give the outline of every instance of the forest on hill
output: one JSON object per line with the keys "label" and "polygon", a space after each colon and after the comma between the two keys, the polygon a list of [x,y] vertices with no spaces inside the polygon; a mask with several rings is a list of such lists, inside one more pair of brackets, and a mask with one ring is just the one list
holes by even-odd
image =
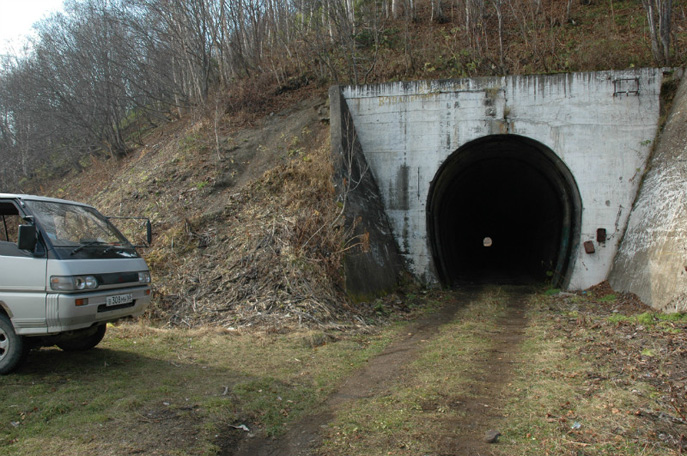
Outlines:
{"label": "forest on hill", "polygon": [[0,159],[5,163],[0,173],[0,187],[5,191],[24,191],[35,182],[71,169],[80,170],[94,158],[121,158],[139,145],[143,134],[169,121],[186,116],[213,119],[235,112],[269,113],[270,102],[284,93],[305,87],[321,88],[331,84],[356,84],[395,80],[454,78],[470,76],[585,71],[645,66],[683,66],[687,57],[687,0],[184,0],[68,0],[63,11],[36,23],[37,37],[18,55],[0,57]]}

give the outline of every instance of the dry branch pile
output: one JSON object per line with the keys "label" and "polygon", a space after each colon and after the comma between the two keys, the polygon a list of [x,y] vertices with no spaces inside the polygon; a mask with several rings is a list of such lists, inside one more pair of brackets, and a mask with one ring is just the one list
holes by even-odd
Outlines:
{"label": "dry branch pile", "polygon": [[227,326],[242,326],[267,323],[271,326],[298,324],[326,324],[343,319],[350,321],[349,309],[340,286],[341,247],[346,242],[331,182],[331,166],[326,143],[311,154],[295,157],[267,172],[259,179],[231,194],[218,209],[192,218],[185,219],[183,225],[166,231],[146,257],[159,280],[156,295],[158,302],[149,316],[177,325],[193,326],[212,323]]}

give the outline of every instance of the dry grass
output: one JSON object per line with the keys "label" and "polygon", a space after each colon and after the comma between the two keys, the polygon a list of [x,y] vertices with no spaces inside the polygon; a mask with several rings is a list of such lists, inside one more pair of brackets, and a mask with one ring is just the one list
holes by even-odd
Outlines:
{"label": "dry grass", "polygon": [[345,301],[339,287],[339,267],[344,233],[335,229],[339,210],[334,201],[328,146],[326,142],[310,154],[302,154],[266,172],[261,178],[230,196],[223,206],[209,213],[186,219],[183,226],[174,227],[163,234],[147,257],[157,277],[163,276],[165,289],[160,289],[161,302],[151,317],[179,325],[193,326],[211,323],[226,326],[242,326],[268,322],[277,328],[287,324],[324,324],[341,318]]}
{"label": "dry grass", "polygon": [[[660,455],[681,454],[683,436],[687,431],[687,421],[683,416],[686,403],[683,389],[679,387],[684,381],[683,359],[679,353],[670,354],[657,348],[652,360],[641,353],[654,347],[670,346],[674,335],[661,330],[649,331],[632,316],[647,310],[625,295],[615,295],[606,285],[588,292],[533,298],[528,339],[523,348],[523,356],[529,360],[519,368],[517,379],[512,383],[513,395],[509,400],[503,425],[503,453],[508,454],[537,455],[545,454],[566,455]],[[626,329],[618,325],[617,320],[628,322]],[[680,375],[669,375],[673,366]]]}

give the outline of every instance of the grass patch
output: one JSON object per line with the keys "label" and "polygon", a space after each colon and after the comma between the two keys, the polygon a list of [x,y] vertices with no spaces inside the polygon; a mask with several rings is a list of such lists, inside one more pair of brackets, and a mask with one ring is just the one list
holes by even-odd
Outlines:
{"label": "grass patch", "polygon": [[600,302],[605,303],[613,303],[617,301],[617,295],[615,294],[608,294],[598,298],[599,303]]}
{"label": "grass patch", "polygon": [[68,353],[52,348],[32,351],[26,364],[15,374],[0,378],[0,455],[21,455],[66,454],[75,455],[140,453],[147,454],[217,454],[218,448],[215,443],[219,433],[229,425],[245,424],[253,431],[264,429],[271,434],[278,434],[285,424],[313,408],[330,393],[340,379],[381,349],[388,340],[380,336],[328,338],[326,344],[315,347],[303,342],[305,335],[301,333],[282,335],[232,333],[222,330],[158,330],[136,325],[124,325],[110,328],[99,348],[83,353]]}
{"label": "grass patch", "polygon": [[624,324],[635,326],[639,326],[662,329],[669,332],[675,330],[674,323],[687,323],[687,314],[681,313],[670,313],[670,314],[655,312],[645,312],[640,314],[627,316],[619,313],[610,316],[606,319],[609,323],[617,325]]}

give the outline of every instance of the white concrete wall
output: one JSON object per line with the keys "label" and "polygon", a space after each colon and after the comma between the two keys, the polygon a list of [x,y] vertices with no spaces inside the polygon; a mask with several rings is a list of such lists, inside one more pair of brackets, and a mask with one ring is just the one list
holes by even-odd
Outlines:
{"label": "white concrete wall", "polygon": [[687,80],[683,79],[673,103],[672,110],[652,158],[651,164],[630,217],[627,230],[613,267],[609,280],[614,289],[636,293],[646,304],[660,310],[674,312],[687,312],[687,129]]}
{"label": "white concrete wall", "polygon": [[[379,186],[398,244],[412,272],[427,283],[436,282],[427,236],[425,208],[430,184],[442,162],[465,143],[484,136],[509,132],[536,140],[553,150],[569,168],[577,182],[583,205],[580,248],[573,253],[570,289],[583,289],[605,280],[608,275],[656,134],[662,73],[661,69],[639,69],[625,71],[567,74],[547,76],[516,76],[440,81],[427,81],[344,87],[343,91],[366,157]],[[614,80],[639,79],[639,94],[614,96]],[[584,241],[595,239],[597,228],[606,228],[608,235],[607,243],[596,246],[596,253],[588,255],[581,246]],[[634,89],[634,82],[624,84]]]}

